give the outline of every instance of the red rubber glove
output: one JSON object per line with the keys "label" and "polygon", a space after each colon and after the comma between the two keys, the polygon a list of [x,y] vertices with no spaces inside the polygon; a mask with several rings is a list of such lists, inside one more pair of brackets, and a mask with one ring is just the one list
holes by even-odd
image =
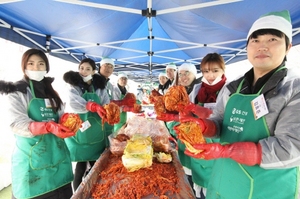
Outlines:
{"label": "red rubber glove", "polygon": [[166,113],[161,113],[160,116],[157,116],[156,119],[161,120],[166,122],[173,121],[179,122],[181,118],[192,117],[194,116],[190,113],[192,112],[179,112],[179,114],[176,114],[168,112]]}
{"label": "red rubber glove", "polygon": [[192,103],[188,104],[188,105],[184,107],[184,111],[186,112],[190,112],[189,111],[196,115],[199,118],[208,118],[212,112],[212,110],[193,103]]}
{"label": "red rubber glove", "polygon": [[193,145],[194,148],[199,150],[203,150],[203,152],[196,154],[192,153],[186,149],[184,153],[189,156],[193,157],[194,158],[202,158],[206,160],[216,159],[221,158],[230,158],[236,161],[236,162],[250,166],[256,165],[261,163],[262,155],[262,151],[261,146],[262,145],[251,142],[237,142],[232,144],[222,145],[219,143],[199,144]]}
{"label": "red rubber glove", "polygon": [[118,105],[119,106],[133,106],[136,102],[136,100],[132,99],[124,99],[120,100],[112,100],[110,101]]}
{"label": "red rubber glove", "polygon": [[136,104],[136,100],[135,97],[131,96],[134,94],[129,93],[128,92],[122,100],[111,100],[111,102],[113,102],[119,106],[127,106],[131,107],[134,106],[135,102]]}
{"label": "red rubber glove", "polygon": [[202,133],[204,137],[213,137],[215,136],[217,132],[217,128],[214,122],[208,119],[206,119],[196,118],[187,114],[181,114],[180,117],[180,123],[188,122],[192,121],[197,123],[200,127],[202,129]]}
{"label": "red rubber glove", "polygon": [[162,96],[164,96],[157,91],[158,90],[153,89],[151,92],[150,97],[149,95],[149,99],[150,103],[155,104],[158,99]]}
{"label": "red rubber glove", "polygon": [[177,121],[178,123],[179,119],[179,114],[167,113],[161,113],[160,116],[157,116],[156,119],[161,120],[166,122],[173,121]]}
{"label": "red rubber glove", "polygon": [[161,92],[160,94],[156,89],[154,89],[151,91],[151,95],[154,96],[162,96]]}
{"label": "red rubber glove", "polygon": [[60,124],[58,124],[52,121],[48,121],[50,122],[31,122],[29,126],[29,129],[33,135],[39,135],[51,133],[61,138],[65,138],[73,136],[77,133],[75,132],[73,132],[66,127]]}
{"label": "red rubber glove", "polygon": [[102,119],[106,114],[106,110],[100,105],[94,102],[89,101],[86,105],[86,109],[89,111],[93,112],[97,112],[97,113]]}

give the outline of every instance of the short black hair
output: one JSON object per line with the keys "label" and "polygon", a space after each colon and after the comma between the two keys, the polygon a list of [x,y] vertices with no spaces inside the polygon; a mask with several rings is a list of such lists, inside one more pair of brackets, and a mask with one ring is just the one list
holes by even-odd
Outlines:
{"label": "short black hair", "polygon": [[278,30],[274,29],[261,29],[254,31],[249,37],[247,42],[247,46],[248,44],[250,39],[255,38],[256,38],[261,35],[264,35],[269,34],[274,35],[281,38],[285,37],[286,45],[286,50],[287,50],[290,43],[289,38],[282,32]]}

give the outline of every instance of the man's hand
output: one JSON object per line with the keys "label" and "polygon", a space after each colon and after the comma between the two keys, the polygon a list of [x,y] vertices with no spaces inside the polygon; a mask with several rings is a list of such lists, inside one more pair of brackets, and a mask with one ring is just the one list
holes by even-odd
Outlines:
{"label": "man's hand", "polygon": [[199,158],[207,160],[222,158],[230,158],[234,160],[239,163],[251,166],[262,163],[261,162],[262,154],[262,152],[260,144],[258,144],[251,142],[237,142],[232,144],[222,145],[220,143],[216,143],[200,144],[193,145],[194,148],[198,150],[203,150],[201,153],[195,154],[186,149],[184,153],[189,156],[196,158]]}

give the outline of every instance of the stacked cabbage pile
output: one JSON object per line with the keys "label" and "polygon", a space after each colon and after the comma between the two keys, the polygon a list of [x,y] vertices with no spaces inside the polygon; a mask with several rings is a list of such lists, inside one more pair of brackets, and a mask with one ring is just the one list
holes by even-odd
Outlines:
{"label": "stacked cabbage pile", "polygon": [[141,168],[146,168],[151,166],[152,164],[153,150],[152,144],[152,140],[150,136],[146,136],[142,134],[135,134],[129,141],[128,139],[122,158],[122,162],[125,168],[130,172],[136,171],[137,170]]}

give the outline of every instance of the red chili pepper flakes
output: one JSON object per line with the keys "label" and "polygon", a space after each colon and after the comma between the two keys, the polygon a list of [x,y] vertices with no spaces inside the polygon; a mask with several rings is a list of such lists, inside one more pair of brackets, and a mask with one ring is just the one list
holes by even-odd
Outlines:
{"label": "red chili pepper flakes", "polygon": [[134,172],[128,172],[122,163],[121,158],[122,157],[111,154],[109,155],[107,167],[99,173],[99,177],[98,181],[94,186],[92,190],[92,195],[93,199],[140,199],[146,196],[152,195],[161,198],[169,198],[166,196],[173,195],[179,192],[179,180],[177,175],[175,166],[172,164],[164,164],[153,161],[152,166],[148,168],[140,169]]}

